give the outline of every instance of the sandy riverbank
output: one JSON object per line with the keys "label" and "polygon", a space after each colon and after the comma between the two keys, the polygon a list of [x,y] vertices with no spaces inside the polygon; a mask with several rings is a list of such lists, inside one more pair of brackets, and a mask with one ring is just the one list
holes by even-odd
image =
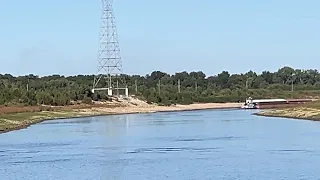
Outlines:
{"label": "sandy riverbank", "polygon": [[0,133],[3,133],[24,128],[25,128],[33,124],[41,122],[47,120],[57,119],[72,118],[85,117],[107,115],[122,114],[145,113],[161,112],[176,111],[184,111],[197,110],[212,109],[239,108],[241,105],[241,103],[209,103],[201,104],[181,105],[165,106],[151,105],[139,100],[135,99],[130,99],[129,101],[125,101],[108,103],[101,107],[89,107],[77,109],[68,109],[56,111],[27,112],[15,113],[4,114],[0,114]]}

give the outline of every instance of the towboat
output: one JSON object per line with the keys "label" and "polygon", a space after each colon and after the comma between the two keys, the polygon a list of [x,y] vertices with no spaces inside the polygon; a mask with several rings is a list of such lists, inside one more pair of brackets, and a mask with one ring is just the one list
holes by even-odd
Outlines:
{"label": "towboat", "polygon": [[240,107],[243,109],[258,109],[257,105],[254,103],[250,104],[252,103],[249,104],[245,103]]}
{"label": "towboat", "polygon": [[248,98],[247,98],[245,102],[241,107],[243,109],[260,109],[281,107],[285,106],[289,106],[306,103],[306,102],[310,102],[313,100],[307,99],[297,99],[293,100],[279,99],[253,99],[250,97]]}

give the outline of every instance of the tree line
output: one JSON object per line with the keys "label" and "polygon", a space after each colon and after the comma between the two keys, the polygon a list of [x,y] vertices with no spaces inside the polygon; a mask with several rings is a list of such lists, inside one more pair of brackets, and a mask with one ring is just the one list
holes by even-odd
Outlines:
{"label": "tree line", "polygon": [[[320,73],[315,69],[304,70],[300,69],[294,69],[290,67],[284,67],[275,72],[263,71],[260,75],[252,71],[240,74],[231,74],[227,71],[223,71],[215,76],[208,76],[202,72],[180,72],[173,75],[159,71],[155,71],[144,76],[136,75],[122,75],[129,89],[130,95],[134,95],[150,103],[157,103],[161,105],[180,104],[188,104],[196,102],[236,102],[243,101],[250,96],[254,98],[313,98],[318,97],[320,90]],[[86,75],[68,76],[54,75],[42,77],[33,74],[15,77],[9,74],[0,75],[0,105],[12,106],[19,105],[44,105],[63,106],[73,104],[76,102],[89,103],[93,100],[97,101],[110,100],[105,91],[98,91],[96,94],[91,92],[94,75]],[[108,83],[101,80],[99,86],[104,86]]]}

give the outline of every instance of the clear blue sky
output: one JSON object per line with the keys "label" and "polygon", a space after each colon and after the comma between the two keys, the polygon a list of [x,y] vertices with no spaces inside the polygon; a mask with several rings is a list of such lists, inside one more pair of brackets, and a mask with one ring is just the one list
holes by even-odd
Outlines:
{"label": "clear blue sky", "polygon": [[[320,1],[316,0],[219,0],[163,0],[159,1],[149,0],[114,0],[114,6],[123,61],[124,72],[130,74],[139,74],[144,75],[158,69],[170,73],[178,71],[193,71],[203,70],[208,76],[227,70],[232,73],[246,72],[251,69],[258,72],[265,70],[274,71],[283,66],[287,65],[296,68],[320,68]],[[2,0],[0,4],[0,64],[0,73],[10,73],[16,75],[22,75],[31,73],[39,75],[58,74],[70,75],[79,74],[92,74],[96,73],[97,59],[98,39],[100,23],[100,0],[30,0],[26,1],[18,0]]]}

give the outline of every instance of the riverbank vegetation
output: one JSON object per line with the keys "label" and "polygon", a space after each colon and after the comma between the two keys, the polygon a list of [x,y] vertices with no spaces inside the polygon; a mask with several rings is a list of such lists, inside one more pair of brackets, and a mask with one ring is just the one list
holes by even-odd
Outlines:
{"label": "riverbank vegetation", "polygon": [[[293,69],[289,67],[284,67],[275,72],[264,71],[260,74],[250,71],[243,74],[231,74],[225,71],[213,76],[208,76],[201,72],[182,72],[171,75],[164,72],[156,71],[145,76],[133,75],[132,76],[126,75],[121,76],[125,79],[131,95],[135,95],[144,100],[162,105],[179,104],[190,104],[194,102],[201,102],[205,103],[212,102],[236,102],[243,101],[249,96],[256,98],[317,98],[320,93],[320,73],[316,70],[307,70]],[[104,91],[97,94],[93,94],[91,91],[94,75],[86,75],[68,76],[54,75],[42,77],[30,74],[31,75],[15,77],[9,74],[0,75],[0,105],[7,106],[34,106],[41,105],[64,106],[70,105],[79,102],[90,104],[94,100],[109,100]],[[106,82],[100,81],[100,86],[105,86]],[[292,83],[295,90],[292,93]]]}

